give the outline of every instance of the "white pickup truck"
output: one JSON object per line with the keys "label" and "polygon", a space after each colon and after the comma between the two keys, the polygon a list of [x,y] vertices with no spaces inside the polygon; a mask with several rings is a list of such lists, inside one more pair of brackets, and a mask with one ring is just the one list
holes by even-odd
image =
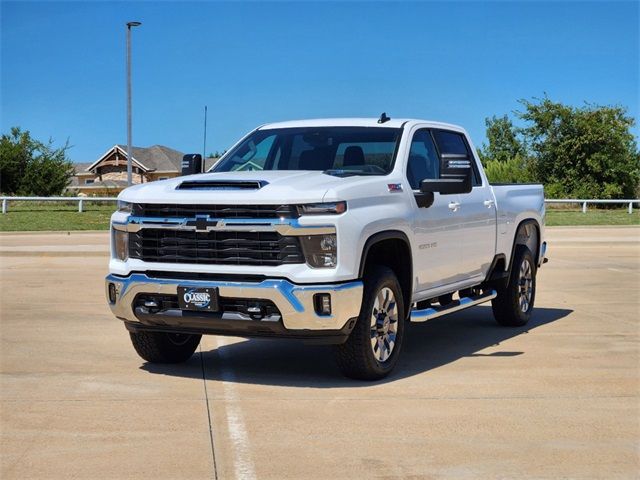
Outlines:
{"label": "white pickup truck", "polygon": [[543,186],[539,185],[489,185],[468,134],[458,126],[430,121],[390,119],[383,114],[379,119],[327,119],[268,124],[255,129],[233,146],[209,172],[129,187],[120,194],[118,209],[111,218],[112,251],[106,283],[107,300],[115,316],[124,321],[138,355],[150,362],[183,362],[192,356],[203,334],[242,336],[286,337],[334,345],[337,363],[347,377],[378,380],[393,370],[401,350],[406,322],[420,322],[489,301],[498,324],[518,327],[528,322],[534,307],[537,268],[545,261]]}

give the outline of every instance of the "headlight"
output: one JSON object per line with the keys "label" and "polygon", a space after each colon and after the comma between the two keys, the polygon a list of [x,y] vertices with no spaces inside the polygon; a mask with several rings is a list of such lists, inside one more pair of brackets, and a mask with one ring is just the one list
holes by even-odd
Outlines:
{"label": "headlight", "polygon": [[132,204],[133,203],[120,200],[118,200],[117,203],[117,210],[118,212],[127,213],[131,213],[132,209]]}
{"label": "headlight", "polygon": [[124,261],[128,259],[128,232],[119,230],[113,230],[114,240],[114,251],[117,258]]}
{"label": "headlight", "polygon": [[301,240],[303,252],[308,265],[313,268],[328,268],[335,267],[337,263],[337,242],[335,234],[328,234],[324,235],[319,235],[301,236]]}
{"label": "headlight", "polygon": [[298,215],[311,215],[334,214],[340,214],[345,212],[347,208],[347,205],[345,201],[338,202],[320,203],[297,205]]}

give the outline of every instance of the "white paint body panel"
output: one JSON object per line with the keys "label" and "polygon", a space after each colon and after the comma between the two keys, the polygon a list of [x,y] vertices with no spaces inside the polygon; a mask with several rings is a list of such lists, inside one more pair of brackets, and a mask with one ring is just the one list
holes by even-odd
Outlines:
{"label": "white paint body panel", "polygon": [[[313,269],[302,263],[270,267],[260,266],[211,265],[148,263],[133,259],[119,261],[112,256],[109,267],[112,274],[126,275],[133,271],[157,270],[181,272],[202,272],[224,274],[252,274],[286,278],[294,283],[322,283],[348,281],[359,278],[360,263],[366,240],[376,233],[392,230],[403,232],[409,240],[413,259],[413,302],[475,285],[484,280],[494,256],[501,253],[510,258],[517,225],[524,220],[531,219],[540,225],[541,245],[543,240],[544,212],[542,185],[489,186],[477,156],[476,160],[483,183],[470,194],[444,196],[437,194],[433,207],[418,209],[406,175],[406,167],[411,134],[419,128],[439,128],[464,133],[475,156],[475,148],[465,130],[457,126],[436,122],[395,119],[380,125],[373,119],[324,119],[270,124],[259,129],[313,126],[344,126],[395,127],[404,129],[393,170],[388,175],[338,178],[315,171],[283,171],[208,173],[137,185],[123,191],[118,198],[127,202],[189,204],[294,204],[337,201],[346,201],[349,209],[342,215],[304,216],[299,219],[300,225],[332,225],[336,227],[338,243],[338,264],[336,268]],[[175,190],[179,184],[189,178],[207,179],[264,180],[269,183],[258,191],[228,190],[223,191]],[[454,196],[462,207],[454,213],[447,207]],[[388,184],[402,184],[402,192],[389,192]],[[121,222],[126,219],[126,214],[114,213],[112,221]],[[482,203],[490,199],[494,204],[489,208]]]}

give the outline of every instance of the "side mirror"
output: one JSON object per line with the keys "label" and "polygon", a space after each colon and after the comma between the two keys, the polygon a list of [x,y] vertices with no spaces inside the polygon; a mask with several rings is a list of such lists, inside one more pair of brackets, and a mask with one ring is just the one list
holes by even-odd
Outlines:
{"label": "side mirror", "polygon": [[420,188],[421,192],[426,193],[433,193],[437,192],[444,195],[467,193],[471,192],[472,188],[472,172],[471,161],[466,155],[448,154],[442,154],[443,165],[441,171],[441,178],[437,179],[425,179],[421,181]]}
{"label": "side mirror", "polygon": [[433,193],[437,192],[443,195],[459,194],[464,193],[468,193],[472,191],[471,172],[469,168],[465,172],[458,175],[452,175],[446,178],[436,179],[424,179],[421,183],[421,187],[420,189],[422,193]]}
{"label": "side mirror", "polygon": [[202,173],[202,156],[199,154],[188,154],[183,156],[181,167],[181,175],[188,175]]}

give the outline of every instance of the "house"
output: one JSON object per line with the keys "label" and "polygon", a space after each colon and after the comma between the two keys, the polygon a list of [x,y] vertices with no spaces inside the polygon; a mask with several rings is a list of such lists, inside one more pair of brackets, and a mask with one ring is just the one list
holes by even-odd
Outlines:
{"label": "house", "polygon": [[[73,191],[80,195],[114,195],[127,187],[127,161],[126,146],[116,144],[108,150],[99,158],[92,163],[75,163],[75,174],[68,189]],[[132,183],[136,184],[176,177],[181,174],[181,164],[183,153],[162,145],[155,145],[147,148],[137,147],[132,147]],[[217,159],[209,158],[205,160],[205,168],[210,168]]]}

